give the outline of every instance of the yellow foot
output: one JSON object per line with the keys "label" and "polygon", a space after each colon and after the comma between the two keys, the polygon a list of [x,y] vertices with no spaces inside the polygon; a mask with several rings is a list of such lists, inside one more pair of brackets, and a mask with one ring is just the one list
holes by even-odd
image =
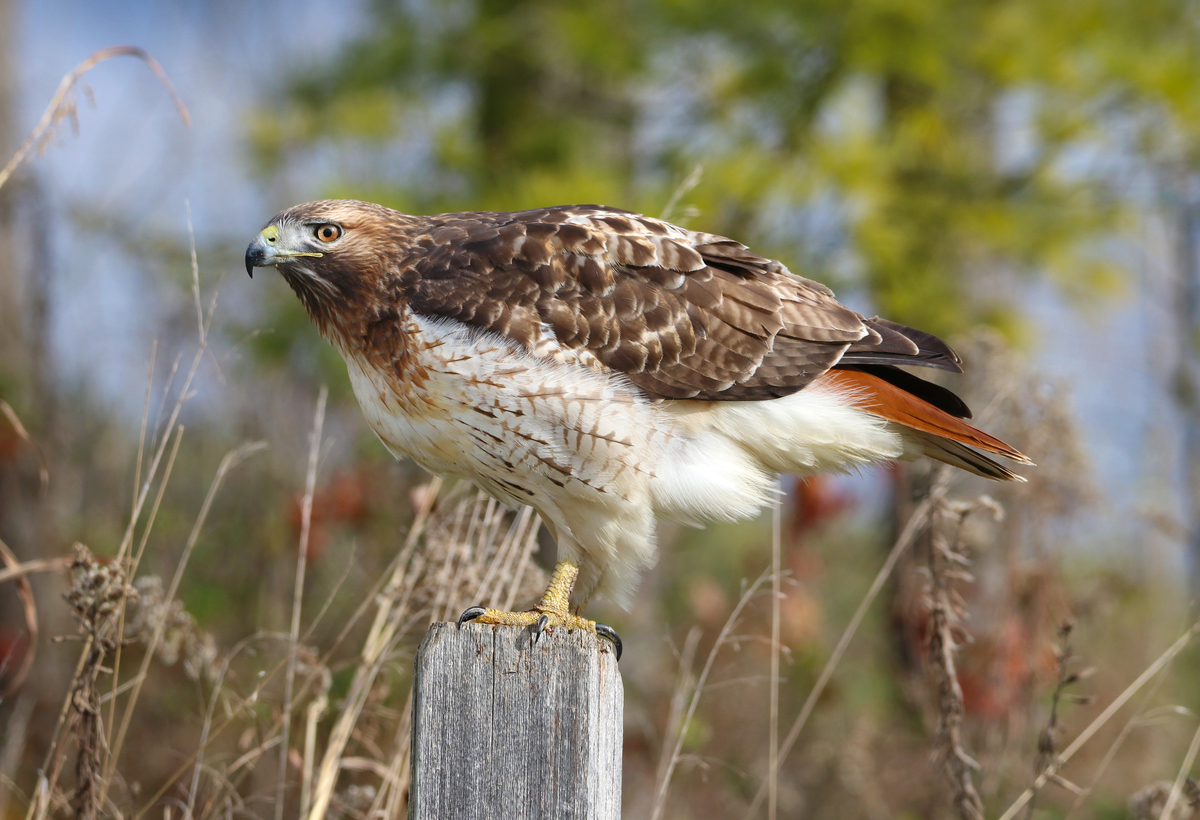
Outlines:
{"label": "yellow foot", "polygon": [[533,610],[522,612],[508,612],[480,606],[473,606],[464,611],[458,620],[459,626],[468,621],[475,621],[480,623],[501,625],[535,627],[535,641],[540,639],[540,635],[550,627],[564,627],[568,630],[580,629],[605,638],[613,643],[617,660],[620,660],[623,648],[622,642],[618,634],[610,627],[576,615],[571,615],[556,609],[543,609],[537,606]]}

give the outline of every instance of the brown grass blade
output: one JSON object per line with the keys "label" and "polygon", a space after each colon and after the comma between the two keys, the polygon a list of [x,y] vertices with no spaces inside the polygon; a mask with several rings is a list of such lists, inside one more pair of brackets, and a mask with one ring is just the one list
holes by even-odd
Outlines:
{"label": "brown grass blade", "polygon": [[135,46],[116,46],[97,50],[64,77],[42,116],[27,138],[0,173],[0,187],[2,187],[34,148],[41,144],[55,126],[64,119],[72,116],[75,107],[68,100],[69,95],[86,73],[100,63],[117,56],[131,56],[142,60],[162,83],[170,96],[185,126],[191,127],[191,116],[174,86],[158,62],[146,51]]}
{"label": "brown grass blade", "polygon": [[17,436],[33,448],[37,455],[39,462],[40,493],[44,497],[49,485],[49,472],[48,463],[42,450],[23,425],[19,417],[10,405],[0,398],[0,411],[8,420]]}
{"label": "brown grass blade", "polygon": [[[327,387],[323,385],[320,389],[311,436],[305,487],[301,511],[301,529],[299,538],[288,649],[288,661],[285,679],[284,714],[289,717],[293,711],[296,659],[296,655],[299,638],[303,593],[312,516],[313,501],[328,392]],[[280,756],[280,768],[276,789],[275,819],[282,820],[286,795],[287,766],[290,743],[290,717],[283,720]]]}
{"label": "brown grass blade", "polygon": [[[26,576],[33,571],[49,571],[62,568],[69,564],[69,559],[53,559],[46,561],[36,561],[21,564],[4,542],[0,539],[0,556],[8,566],[7,570],[0,572],[0,581],[15,580],[22,603],[29,639],[28,646],[20,665],[0,696],[0,700],[7,699],[21,686],[27,676],[35,658],[38,635],[38,617],[32,588]],[[30,564],[41,565],[51,565],[44,567],[31,568]]]}

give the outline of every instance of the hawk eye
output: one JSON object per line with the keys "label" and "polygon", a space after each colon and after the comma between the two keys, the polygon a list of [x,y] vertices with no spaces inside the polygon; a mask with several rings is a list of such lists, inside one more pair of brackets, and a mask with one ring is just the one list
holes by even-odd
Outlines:
{"label": "hawk eye", "polygon": [[314,235],[317,239],[323,242],[332,242],[339,238],[342,234],[342,230],[339,226],[332,224],[323,224],[314,229]]}

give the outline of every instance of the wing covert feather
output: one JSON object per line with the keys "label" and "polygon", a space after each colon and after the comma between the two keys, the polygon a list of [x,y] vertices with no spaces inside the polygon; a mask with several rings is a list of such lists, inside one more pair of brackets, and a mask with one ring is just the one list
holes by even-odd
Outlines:
{"label": "wing covert feather", "polygon": [[851,351],[867,360],[913,358],[920,365],[923,352],[934,358],[949,350],[931,335],[911,340],[903,327],[880,319],[868,320],[838,303],[827,287],[791,274],[781,263],[761,257],[731,239],[686,230],[662,221],[599,206],[568,206],[523,212],[447,214],[426,218],[426,229],[417,236],[400,281],[411,309],[424,316],[450,318],[509,338],[531,350],[548,341],[568,350],[587,350],[602,365],[622,373],[654,399],[761,400],[787,395],[808,385]]}

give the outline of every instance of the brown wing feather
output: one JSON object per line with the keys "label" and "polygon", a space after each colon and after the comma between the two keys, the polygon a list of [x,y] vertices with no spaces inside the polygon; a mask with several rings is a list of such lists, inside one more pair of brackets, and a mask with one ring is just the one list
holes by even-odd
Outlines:
{"label": "brown wing feather", "polygon": [[654,399],[764,400],[800,391],[850,352],[866,361],[938,364],[954,354],[935,338],[883,320],[868,320],[838,303],[825,286],[790,274],[781,263],[760,257],[731,239],[692,231],[627,212],[595,206],[566,206],[525,212],[448,214],[426,218],[426,231],[417,231],[402,280],[411,308],[420,315],[452,318],[481,329],[500,333],[532,349],[549,331],[560,346],[590,351],[601,364],[623,373]]}

